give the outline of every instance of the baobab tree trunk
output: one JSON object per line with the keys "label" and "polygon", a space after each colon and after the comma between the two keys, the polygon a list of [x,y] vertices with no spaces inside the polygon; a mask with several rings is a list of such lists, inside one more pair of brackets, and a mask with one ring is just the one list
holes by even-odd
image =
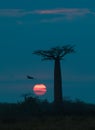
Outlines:
{"label": "baobab tree trunk", "polygon": [[60,60],[61,59],[57,58],[55,59],[54,70],[54,102],[56,105],[61,104],[63,99],[62,98],[62,80],[61,73]]}

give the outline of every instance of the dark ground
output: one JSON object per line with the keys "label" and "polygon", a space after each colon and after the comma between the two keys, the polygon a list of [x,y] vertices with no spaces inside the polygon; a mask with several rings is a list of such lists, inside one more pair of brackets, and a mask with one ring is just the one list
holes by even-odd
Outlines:
{"label": "dark ground", "polygon": [[37,99],[32,97],[28,97],[28,98],[23,101],[24,102],[14,104],[4,103],[0,103],[0,130],[95,130],[95,105],[93,104],[88,104],[78,100],[75,101],[77,102],[74,102],[70,100],[64,100],[64,102],[60,106],[54,107],[56,106],[52,103],[48,103],[47,101],[41,101]]}

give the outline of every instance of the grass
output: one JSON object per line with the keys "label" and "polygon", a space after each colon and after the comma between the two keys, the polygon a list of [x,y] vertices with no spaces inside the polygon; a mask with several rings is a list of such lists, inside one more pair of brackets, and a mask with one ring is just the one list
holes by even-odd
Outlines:
{"label": "grass", "polygon": [[0,130],[95,130],[95,117],[91,117],[79,116],[63,116],[65,117],[57,116],[48,116],[46,117],[40,117],[38,118],[34,117],[33,119],[21,121],[22,120],[19,120],[13,123],[9,122],[11,123],[7,122],[9,123],[5,122],[4,124],[4,122],[2,123],[1,121],[0,126]]}
{"label": "grass", "polygon": [[95,130],[95,105],[93,104],[87,104],[83,102],[79,101],[75,102],[68,101],[64,101],[64,105],[55,107],[53,104],[49,104],[48,102],[36,102],[36,100],[31,98],[28,98],[27,100],[21,103],[15,104],[0,104],[0,130]]}

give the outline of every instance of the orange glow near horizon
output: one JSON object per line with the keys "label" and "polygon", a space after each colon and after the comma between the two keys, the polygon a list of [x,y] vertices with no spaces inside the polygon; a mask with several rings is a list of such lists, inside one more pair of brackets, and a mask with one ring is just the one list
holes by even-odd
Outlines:
{"label": "orange glow near horizon", "polygon": [[45,94],[47,90],[45,85],[43,84],[36,84],[35,86],[34,84],[33,90],[35,94],[41,96],[39,95],[44,95]]}

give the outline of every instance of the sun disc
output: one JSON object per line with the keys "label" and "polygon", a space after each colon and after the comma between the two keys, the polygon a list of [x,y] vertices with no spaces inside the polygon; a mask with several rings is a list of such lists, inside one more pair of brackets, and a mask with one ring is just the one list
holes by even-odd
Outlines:
{"label": "sun disc", "polygon": [[46,93],[47,89],[46,90],[46,85],[42,84],[36,84],[35,86],[34,84],[33,90],[36,95],[44,95]]}

